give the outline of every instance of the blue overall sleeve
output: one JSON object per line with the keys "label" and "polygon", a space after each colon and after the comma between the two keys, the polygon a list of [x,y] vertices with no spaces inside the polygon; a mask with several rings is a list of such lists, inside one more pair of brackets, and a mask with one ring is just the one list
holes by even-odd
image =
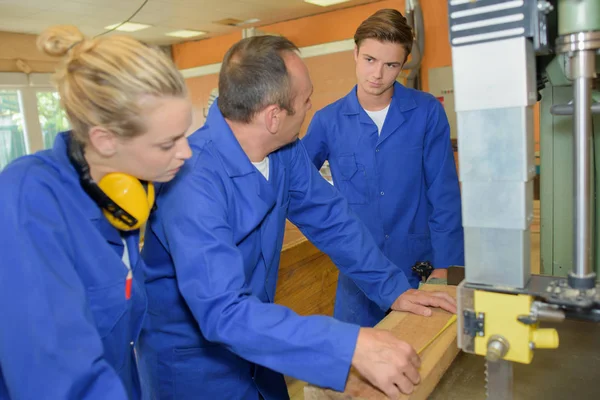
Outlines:
{"label": "blue overall sleeve", "polygon": [[427,128],[424,146],[424,168],[427,191],[427,197],[432,209],[429,220],[432,244],[434,255],[433,265],[437,268],[446,268],[452,265],[464,265],[464,252],[463,231],[461,217],[461,204],[460,191],[450,137],[450,130],[446,115],[442,106],[438,101],[432,99],[432,105],[429,109]]}
{"label": "blue overall sleeve", "polygon": [[297,143],[290,170],[292,174],[290,187],[291,197],[288,217],[304,234],[308,239],[329,256],[342,273],[350,277],[369,298],[385,310],[403,293],[411,287],[403,271],[392,263],[379,249],[367,228],[351,210],[345,198],[331,185],[326,181],[312,165],[308,155],[302,143]]}
{"label": "blue overall sleeve", "polygon": [[302,141],[310,159],[317,169],[320,170],[326,160],[328,160],[330,153],[327,138],[327,131],[324,126],[320,116],[322,112],[316,112],[313,117],[310,123],[306,134],[303,138]]}
{"label": "blue overall sleeve", "polygon": [[169,207],[164,207],[161,223],[176,271],[179,289],[206,339],[224,345],[231,351],[241,357],[279,372],[320,386],[329,387],[339,391],[344,389],[356,343],[359,327],[322,316],[301,317],[288,308],[275,304],[263,302],[249,292],[245,284],[247,278],[243,255],[234,240],[234,231],[227,218],[232,209],[228,207],[224,184],[215,171],[197,170],[175,191],[166,191],[164,201],[169,203]]}
{"label": "blue overall sleeve", "polygon": [[0,244],[2,248],[0,275],[0,367],[0,398],[5,390],[11,400],[30,399],[127,399],[126,391],[117,374],[103,358],[103,346],[87,304],[85,290],[77,274],[70,252],[72,238],[62,217],[63,210],[52,192],[39,177],[30,175],[18,180],[5,174],[0,181]]}

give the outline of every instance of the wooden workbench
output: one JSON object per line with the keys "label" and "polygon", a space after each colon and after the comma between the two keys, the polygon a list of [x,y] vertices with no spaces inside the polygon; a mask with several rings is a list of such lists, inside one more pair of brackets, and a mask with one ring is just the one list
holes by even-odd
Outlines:
{"label": "wooden workbench", "polygon": [[301,315],[311,315],[316,314],[332,316],[338,275],[338,270],[328,256],[323,253],[307,240],[298,229],[288,221],[286,227],[282,251],[275,299],[276,303],[284,305]]}

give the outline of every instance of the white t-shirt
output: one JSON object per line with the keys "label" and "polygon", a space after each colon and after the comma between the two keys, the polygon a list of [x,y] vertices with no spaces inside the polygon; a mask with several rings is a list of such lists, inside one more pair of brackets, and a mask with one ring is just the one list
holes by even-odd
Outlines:
{"label": "white t-shirt", "polygon": [[265,178],[268,182],[269,178],[269,158],[265,157],[262,161],[258,162],[252,162],[252,163],[257,169]]}
{"label": "white t-shirt", "polygon": [[121,238],[124,248],[124,250],[122,258],[123,263],[124,263],[128,270],[131,269],[131,268],[128,249],[125,239],[123,237]]}
{"label": "white t-shirt", "polygon": [[375,123],[378,128],[378,133],[380,136],[382,128],[390,106],[388,103],[388,106],[381,110],[377,111],[369,111],[365,109],[365,111],[373,121]]}

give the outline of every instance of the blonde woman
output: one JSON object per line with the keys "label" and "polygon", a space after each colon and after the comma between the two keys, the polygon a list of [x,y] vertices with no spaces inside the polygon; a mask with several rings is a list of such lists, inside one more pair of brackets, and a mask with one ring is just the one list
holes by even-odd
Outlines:
{"label": "blonde woman", "polygon": [[53,148],[14,161],[0,175],[0,390],[0,399],[140,399],[140,389],[134,349],[146,310],[146,298],[138,249],[139,229],[152,209],[154,193],[152,183],[170,181],[191,154],[185,135],[191,123],[192,114],[183,79],[169,59],[160,51],[127,37],[115,36],[87,39],[74,26],[51,27],[39,36],[38,48],[48,54],[64,58],[54,78],[72,129],[57,137]]}

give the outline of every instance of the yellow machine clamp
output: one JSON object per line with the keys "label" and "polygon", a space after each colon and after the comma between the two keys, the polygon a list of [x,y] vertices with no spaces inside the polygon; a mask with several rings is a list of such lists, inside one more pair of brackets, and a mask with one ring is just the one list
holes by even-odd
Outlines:
{"label": "yellow machine clamp", "polygon": [[529,295],[517,294],[519,295],[474,290],[474,314],[465,316],[465,325],[469,326],[474,336],[474,350],[476,354],[485,356],[492,361],[500,359],[527,364],[531,363],[533,356],[533,350],[537,348],[556,349],[559,345],[558,332],[554,329],[545,329],[539,328],[539,322],[528,317],[532,314],[533,297]]}

